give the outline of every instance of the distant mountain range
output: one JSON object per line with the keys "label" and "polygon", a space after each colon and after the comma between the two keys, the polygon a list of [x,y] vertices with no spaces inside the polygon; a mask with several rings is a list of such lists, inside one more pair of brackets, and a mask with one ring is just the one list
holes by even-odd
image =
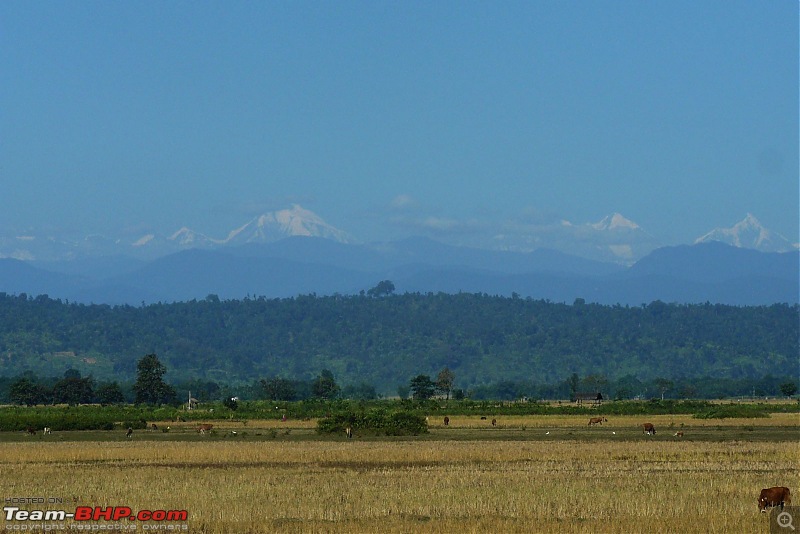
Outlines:
{"label": "distant mountain range", "polygon": [[[133,304],[201,299],[211,294],[230,300],[248,296],[291,297],[300,294],[355,294],[369,289],[382,280],[392,280],[399,292],[465,292],[512,295],[569,303],[578,298],[591,302],[637,305],[655,300],[686,303],[709,302],[744,305],[798,302],[800,272],[797,249],[786,239],[765,229],[751,214],[732,228],[715,230],[699,238],[694,245],[657,248],[630,265],[590,259],[545,248],[524,252],[490,250],[451,246],[424,237],[391,242],[364,244],[330,225],[310,211],[296,205],[289,209],[264,214],[229,232],[225,239],[215,239],[184,228],[167,237],[149,234],[130,241],[91,235],[78,243],[31,236],[0,239],[0,291],[13,294],[24,293],[86,303]],[[631,252],[623,238],[643,231],[637,224],[616,213],[595,224],[585,225],[579,231],[606,232],[606,246],[620,248],[619,257]]]}
{"label": "distant mountain range", "polygon": [[[357,238],[329,224],[313,212],[295,204],[289,208],[262,214],[231,230],[222,238],[211,237],[186,227],[167,235],[150,232],[132,237],[124,237],[95,234],[73,239],[52,235],[0,235],[0,258],[10,258],[41,263],[78,262],[87,257],[127,256],[133,259],[149,261],[178,252],[193,249],[221,251],[251,244],[270,244],[289,237],[317,237],[345,244],[360,243]],[[510,235],[494,235],[494,249],[521,252],[551,249],[597,261],[630,265],[661,246],[654,237],[637,224],[617,212],[595,223],[574,224],[566,221],[538,226],[522,226],[508,230]],[[732,228],[716,228],[695,240],[694,244],[715,241],[766,252],[784,252],[798,250],[798,246],[786,238],[763,227],[753,215],[749,214]],[[372,243],[374,249],[390,248],[395,245]]]}

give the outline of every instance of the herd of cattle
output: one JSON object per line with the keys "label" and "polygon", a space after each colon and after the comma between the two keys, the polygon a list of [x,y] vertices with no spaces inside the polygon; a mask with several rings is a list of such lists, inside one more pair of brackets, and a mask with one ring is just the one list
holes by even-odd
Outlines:
{"label": "herd of cattle", "polygon": [[[758,507],[761,512],[767,512],[767,508],[778,507],[783,510],[784,506],[791,506],[791,494],[789,488],[780,486],[762,489],[758,498]],[[656,431],[655,426],[651,423],[642,423],[641,426],[645,435],[655,435]],[[589,419],[588,426],[601,425],[608,422],[607,418],[603,417],[593,417]],[[215,425],[206,423],[198,426],[196,430],[199,434],[203,435],[212,430]],[[350,440],[353,436],[353,429],[349,425],[345,430],[346,437]],[[36,429],[32,427],[26,427],[26,434],[32,436],[36,434]],[[126,431],[126,438],[132,438],[133,432],[133,427],[128,427]],[[43,436],[51,434],[51,427],[44,427],[42,431]],[[445,415],[443,422],[445,426],[449,426],[450,418]],[[154,423],[147,429],[152,430],[157,430],[158,426]],[[683,437],[683,431],[677,431],[674,436],[679,437]],[[492,418],[491,426],[497,426],[497,420]],[[486,420],[485,416],[480,419]]]}

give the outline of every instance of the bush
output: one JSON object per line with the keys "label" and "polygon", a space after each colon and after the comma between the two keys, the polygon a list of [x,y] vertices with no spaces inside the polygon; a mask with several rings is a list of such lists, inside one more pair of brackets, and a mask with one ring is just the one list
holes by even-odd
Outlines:
{"label": "bush", "polygon": [[692,418],[701,419],[713,419],[736,418],[763,418],[770,417],[769,413],[765,411],[758,406],[750,405],[718,405],[706,411],[694,414]]}
{"label": "bush", "polygon": [[319,420],[317,431],[324,434],[344,433],[345,429],[350,426],[355,433],[394,436],[423,434],[428,432],[427,425],[424,417],[407,411],[389,411],[382,407],[365,412],[355,413],[351,411],[337,413]]}

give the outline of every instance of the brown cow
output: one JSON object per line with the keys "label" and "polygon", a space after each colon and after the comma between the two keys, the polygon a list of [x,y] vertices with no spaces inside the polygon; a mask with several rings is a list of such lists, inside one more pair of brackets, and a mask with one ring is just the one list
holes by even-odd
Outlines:
{"label": "brown cow", "polygon": [[642,426],[645,434],[649,435],[653,435],[657,432],[653,424],[649,423],[643,423]]}
{"label": "brown cow", "polygon": [[31,436],[36,434],[36,429],[32,427],[27,427],[26,430],[27,435],[31,435]]}
{"label": "brown cow", "polygon": [[128,427],[126,433],[126,438],[131,438],[132,436],[133,431],[132,427]]}
{"label": "brown cow", "polygon": [[758,501],[759,510],[762,512],[766,512],[768,507],[780,506],[782,511],[785,505],[791,505],[790,489],[786,487],[770,487],[772,488],[762,489]]}
{"label": "brown cow", "polygon": [[201,434],[205,434],[207,431],[211,431],[214,425],[212,424],[202,424],[198,426],[197,432]]}
{"label": "brown cow", "polygon": [[445,416],[443,421],[445,426],[449,426],[449,424],[450,420],[448,416]]}
{"label": "brown cow", "polygon": [[608,422],[608,420],[604,417],[594,417],[589,419],[588,426],[592,426],[595,424],[601,424],[601,426],[603,422]]}
{"label": "brown cow", "polygon": [[684,432],[682,431],[678,431],[673,435],[676,437],[682,437],[684,436]]}
{"label": "brown cow", "polygon": [[497,421],[494,417],[491,422],[491,423],[494,428],[497,424]]}

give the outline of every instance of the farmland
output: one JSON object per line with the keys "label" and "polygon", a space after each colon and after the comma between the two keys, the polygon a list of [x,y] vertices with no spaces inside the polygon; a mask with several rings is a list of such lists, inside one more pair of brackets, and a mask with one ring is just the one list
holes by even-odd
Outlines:
{"label": "farmland", "polygon": [[[320,435],[313,420],[215,420],[213,432],[200,436],[195,430],[197,422],[160,422],[158,431],[137,430],[129,440],[122,431],[65,431],[46,436],[14,432],[0,432],[0,494],[5,496],[60,498],[67,512],[79,506],[101,507],[124,506],[136,510],[187,510],[188,521],[163,523],[121,522],[122,527],[188,528],[192,532],[567,532],[767,532],[768,518],[757,511],[756,498],[762,486],[785,485],[798,492],[800,423],[797,413],[774,413],[765,418],[696,419],[688,415],[609,416],[606,424],[589,427],[583,415],[499,415],[496,426],[476,415],[453,416],[446,428],[440,416],[430,416],[430,433],[407,437]],[[644,436],[639,423],[649,421],[659,430],[655,436]]]}

